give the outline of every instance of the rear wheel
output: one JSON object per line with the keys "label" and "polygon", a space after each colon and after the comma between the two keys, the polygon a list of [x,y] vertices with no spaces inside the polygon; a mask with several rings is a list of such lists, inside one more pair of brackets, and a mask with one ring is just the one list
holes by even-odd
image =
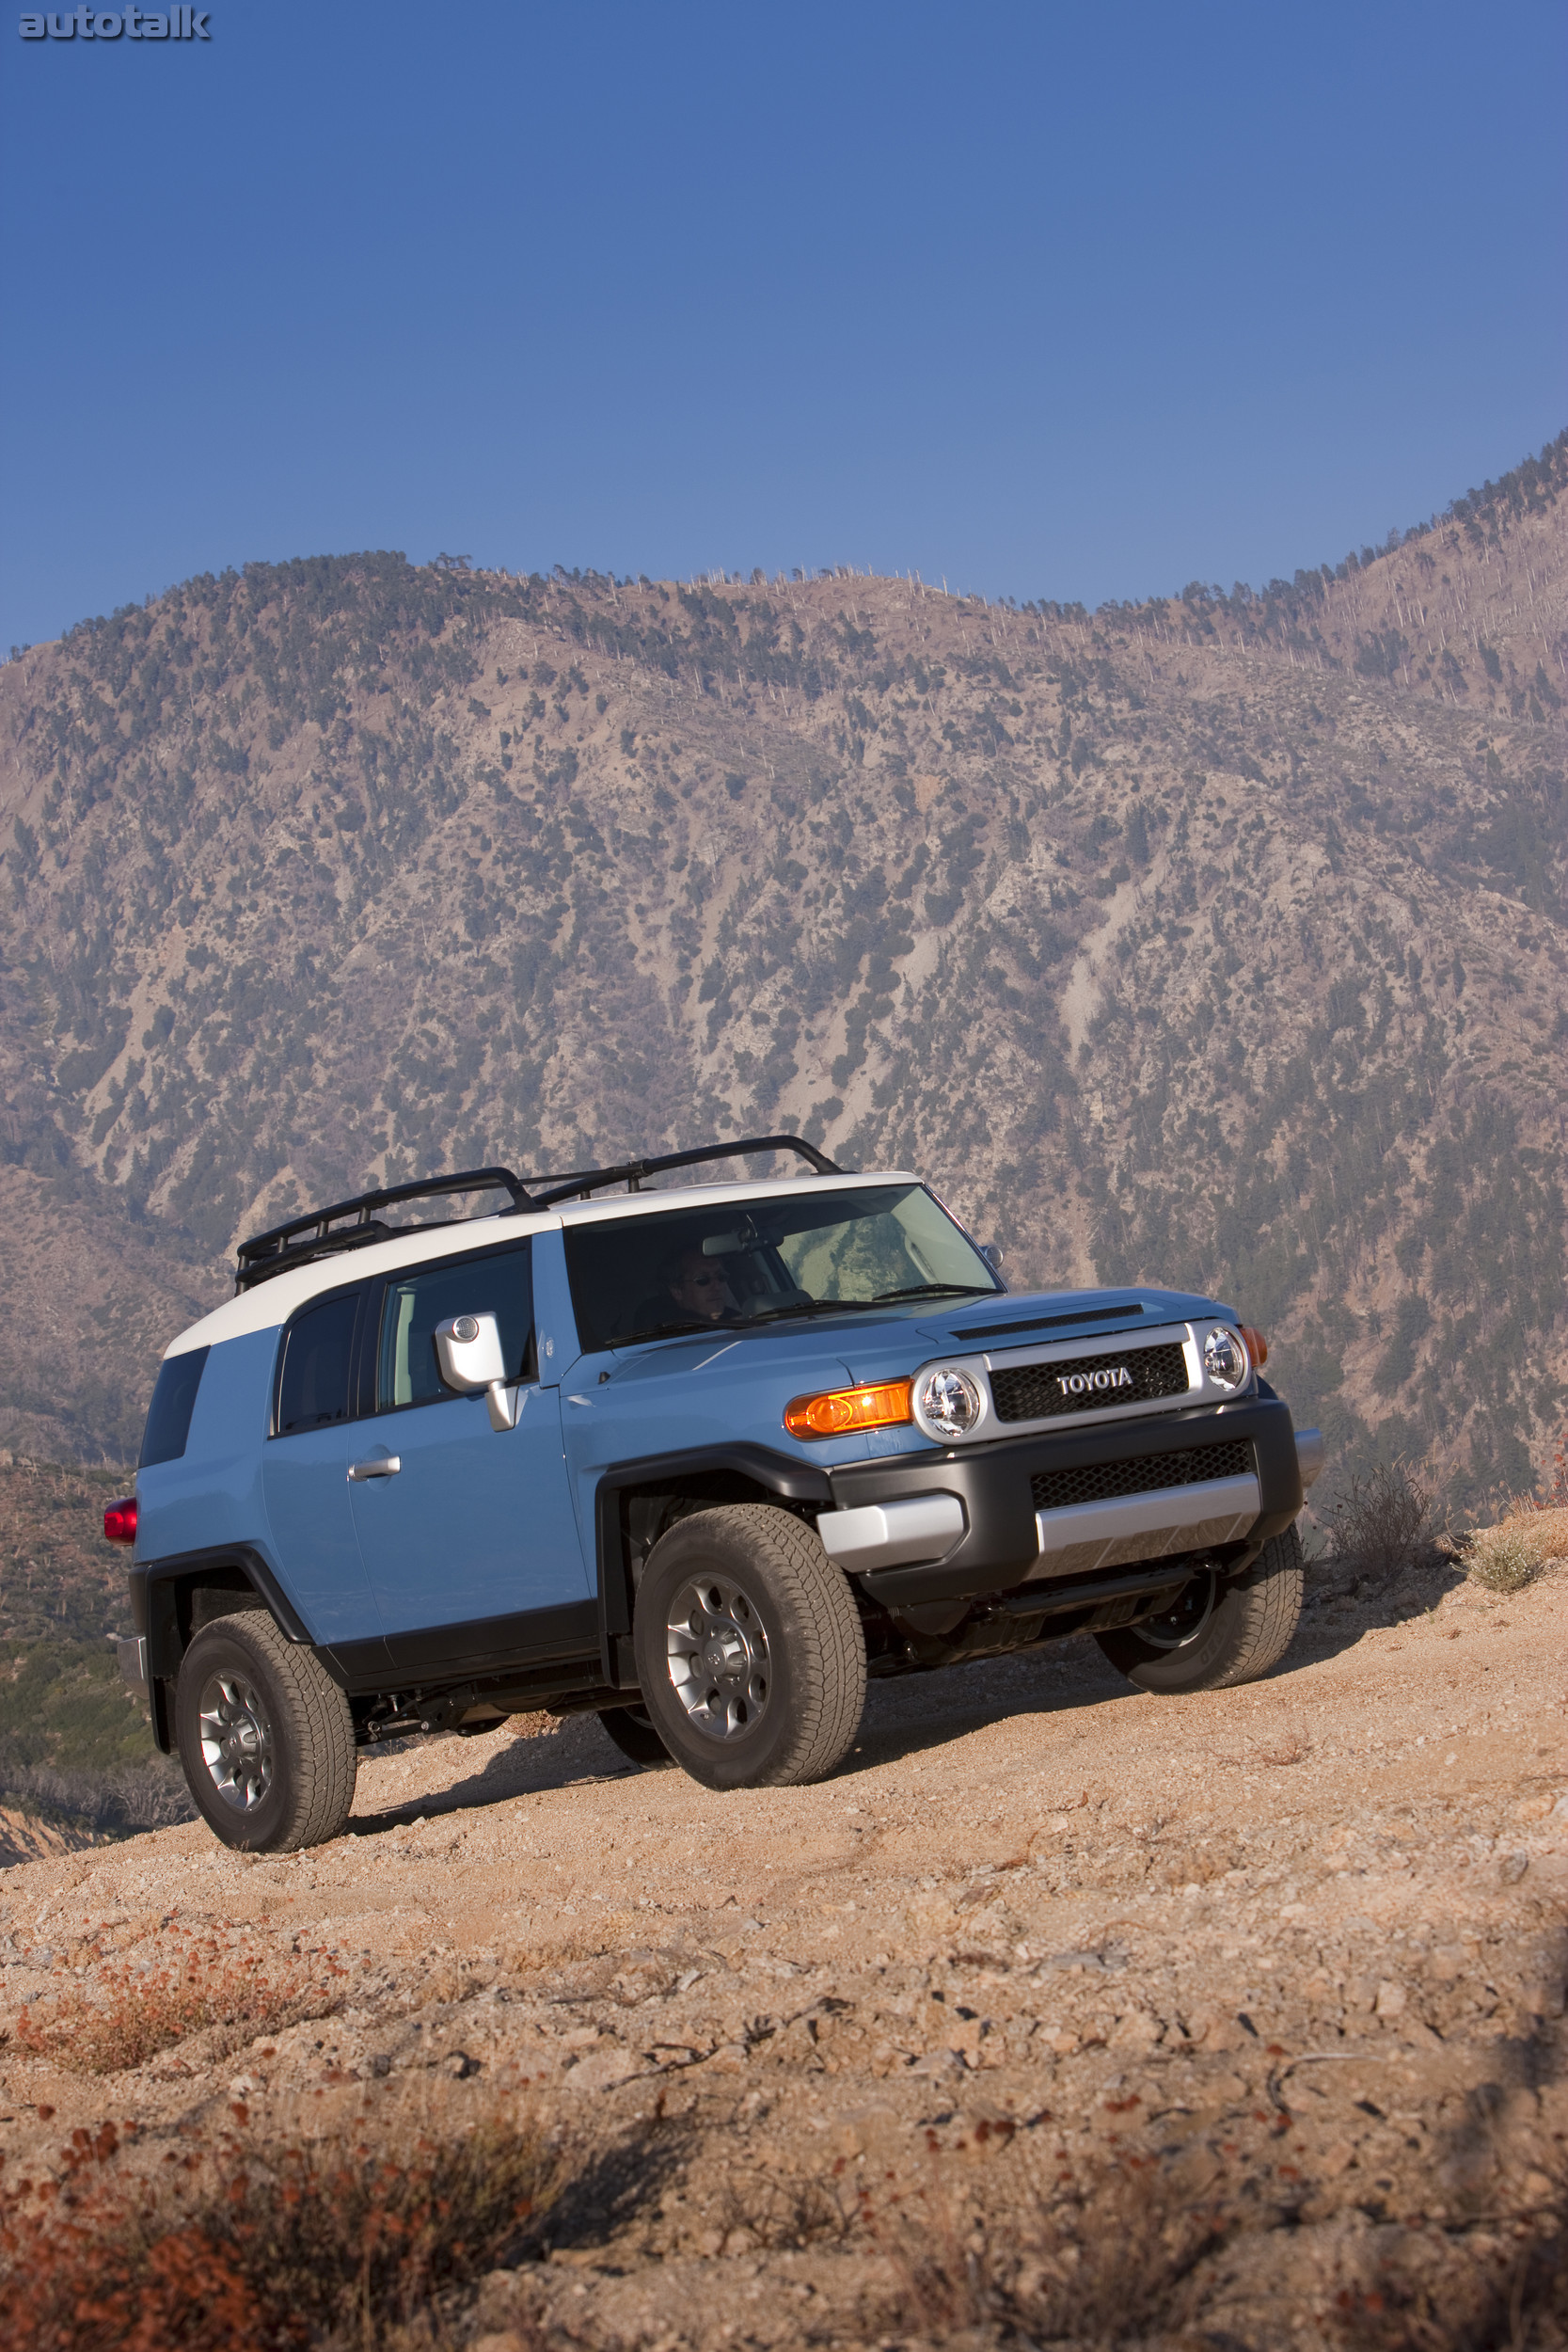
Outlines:
{"label": "rear wheel", "polygon": [[357,1763],[349,1703],[309,1648],[287,1642],[264,1609],[223,1616],[196,1633],[182,1661],[174,1696],[176,1742],[188,1788],[198,1811],[222,1842],[240,1851],[285,1851],[327,1841],[341,1833],[352,1809]]}
{"label": "rear wheel", "polygon": [[1240,1579],[1227,1583],[1208,1569],[1194,1577],[1170,1609],[1132,1628],[1099,1633],[1095,1637],[1107,1660],[1137,1686],[1154,1692],[1177,1693],[1229,1687],[1259,1677],[1283,1659],[1297,1629],[1303,1602],[1304,1564],[1297,1532],[1293,1524],[1265,1545],[1257,1561]]}
{"label": "rear wheel", "polygon": [[859,1616],[850,1589],[809,1526],[773,1505],[739,1504],[694,1513],[660,1538],[649,1556],[635,1600],[634,1645],[643,1703],[665,1748],[691,1775],[712,1788],[795,1785],[826,1777],[852,1745],[865,1699],[865,1651]]}
{"label": "rear wheel", "polygon": [[638,1706],[605,1709],[599,1713],[598,1721],[605,1733],[625,1757],[639,1766],[667,1765],[672,1761],[670,1753],[645,1708]]}

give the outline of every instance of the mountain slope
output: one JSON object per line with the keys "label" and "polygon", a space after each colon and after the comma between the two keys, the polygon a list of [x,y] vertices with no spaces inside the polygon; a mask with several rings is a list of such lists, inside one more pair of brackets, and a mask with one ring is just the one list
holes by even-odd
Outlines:
{"label": "mountain slope", "polygon": [[377,1179],[500,1159],[525,1170],[793,1124],[848,1163],[917,1166],[1006,1256],[1015,1282],[1146,1275],[1218,1288],[1275,1331],[1280,1383],[1350,1462],[1396,1450],[1430,1456],[1457,1501],[1527,1482],[1566,1396],[1564,1126],[1568,437],[1387,550],[1253,595],[1200,589],[1141,608],[993,607],[878,578],[660,583],[477,575],[376,555],[246,567],[81,628],[0,670],[0,1019],[8,1285],[36,1310],[8,1342],[0,1439],[84,1458],[124,1458],[163,1335],[223,1289],[223,1261],[240,1232]]}

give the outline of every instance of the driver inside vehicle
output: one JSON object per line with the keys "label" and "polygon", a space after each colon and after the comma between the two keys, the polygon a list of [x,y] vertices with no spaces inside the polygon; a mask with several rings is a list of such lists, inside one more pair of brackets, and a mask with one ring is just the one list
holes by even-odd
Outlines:
{"label": "driver inside vehicle", "polygon": [[670,1264],[666,1272],[667,1298],[675,1314],[716,1325],[736,1311],[736,1302],[720,1263],[698,1247],[682,1251]]}

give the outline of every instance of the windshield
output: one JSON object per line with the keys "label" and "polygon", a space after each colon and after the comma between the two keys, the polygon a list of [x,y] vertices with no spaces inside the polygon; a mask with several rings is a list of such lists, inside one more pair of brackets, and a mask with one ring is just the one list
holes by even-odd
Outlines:
{"label": "windshield", "polygon": [[786,1315],[852,1310],[927,1295],[992,1295],[1002,1287],[974,1245],[923,1185],[895,1184],[836,1192],[802,1185],[800,1197],[684,1209],[566,1228],[564,1243],[578,1335],[587,1353],[679,1331],[744,1327]]}

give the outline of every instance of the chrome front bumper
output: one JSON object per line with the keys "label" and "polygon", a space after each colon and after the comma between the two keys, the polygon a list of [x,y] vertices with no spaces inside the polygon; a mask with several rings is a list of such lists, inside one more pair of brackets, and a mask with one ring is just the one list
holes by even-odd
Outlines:
{"label": "chrome front bumper", "polygon": [[941,1558],[965,1532],[967,1522],[962,1503],[956,1494],[938,1492],[904,1500],[820,1514],[816,1531],[830,1557],[852,1574]]}
{"label": "chrome front bumper", "polygon": [[1261,1513],[1261,1497],[1257,1476],[1248,1473],[1132,1496],[1095,1501],[1035,1514],[1041,1555],[1031,1578],[1079,1574],[1104,1566],[1127,1565],[1205,1549],[1244,1538]]}

